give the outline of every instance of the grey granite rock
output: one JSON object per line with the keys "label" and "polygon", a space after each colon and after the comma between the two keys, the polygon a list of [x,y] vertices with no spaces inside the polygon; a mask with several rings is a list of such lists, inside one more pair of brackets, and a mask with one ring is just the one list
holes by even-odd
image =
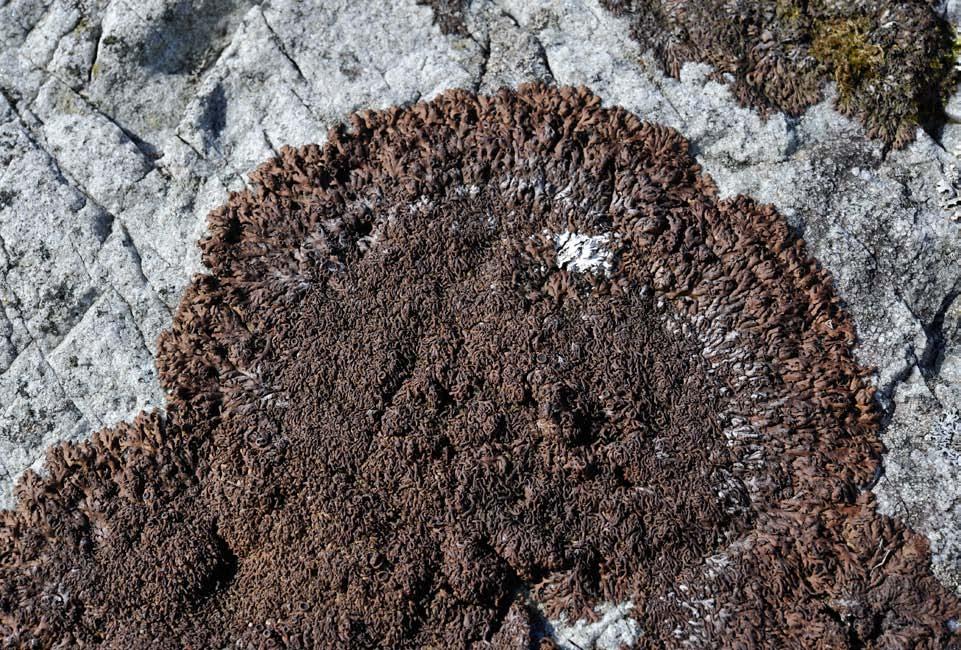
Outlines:
{"label": "grey granite rock", "polygon": [[[865,138],[859,126],[831,109],[830,97],[795,120],[778,114],[766,120],[736,104],[727,87],[709,79],[707,66],[687,64],[679,80],[666,78],[628,36],[628,26],[589,0],[474,0],[467,20],[468,36],[444,35],[433,25],[431,11],[410,1],[338,0],[310,9],[294,1],[182,0],[13,0],[0,4],[0,402],[0,501],[10,503],[12,480],[27,467],[38,467],[45,446],[58,439],[75,439],[163,401],[152,360],[157,333],[168,323],[190,274],[201,270],[195,245],[207,212],[245,184],[245,175],[282,145],[324,141],[326,131],[354,109],[410,103],[455,86],[487,91],[529,80],[588,85],[606,101],[681,130],[724,194],[743,192],[779,207],[833,276],[859,327],[861,360],[876,367],[881,402],[888,414],[886,472],[875,489],[882,507],[929,535],[938,572],[953,587],[961,586],[961,371],[961,163],[961,124],[948,124],[937,142],[924,132],[904,151],[888,152]],[[953,0],[943,8],[956,21],[961,13]],[[949,113],[961,123],[961,100],[960,94]]]}

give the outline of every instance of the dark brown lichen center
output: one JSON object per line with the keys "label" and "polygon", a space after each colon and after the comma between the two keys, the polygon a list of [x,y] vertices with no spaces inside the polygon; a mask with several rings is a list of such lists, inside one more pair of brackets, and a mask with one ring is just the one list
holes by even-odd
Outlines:
{"label": "dark brown lichen center", "polygon": [[[339,575],[366,575],[365,581],[351,581],[351,608],[375,621],[407,602],[439,601],[448,607],[488,609],[488,624],[499,609],[532,588],[551,614],[578,616],[603,601],[634,599],[640,605],[668,598],[683,571],[692,571],[744,528],[746,495],[728,487],[732,459],[723,437],[721,378],[709,373],[695,337],[683,334],[670,310],[641,285],[614,291],[604,278],[573,275],[557,267],[550,223],[559,228],[559,218],[537,214],[532,195],[500,190],[500,178],[472,193],[461,187],[401,208],[393,200],[372,201],[345,246],[330,243],[342,233],[340,222],[317,227],[312,246],[342,249],[337,262],[274,322],[276,347],[261,361],[270,398],[253,407],[270,431],[254,449],[244,437],[253,421],[241,402],[219,431],[216,446],[235,451],[219,486],[275,486],[274,500],[254,517],[242,512],[221,518],[221,529],[242,560],[255,557],[287,566],[286,535],[277,540],[272,529],[302,529],[298,558],[328,557],[339,570],[321,574],[313,589],[337,591]],[[261,596],[264,616],[287,599],[285,583]],[[576,209],[566,215],[566,227],[599,228]],[[398,591],[384,588],[400,576],[419,576]],[[485,625],[458,632],[480,640],[489,630]],[[264,397],[255,391],[245,396],[251,405]],[[224,512],[235,497],[224,489]]]}

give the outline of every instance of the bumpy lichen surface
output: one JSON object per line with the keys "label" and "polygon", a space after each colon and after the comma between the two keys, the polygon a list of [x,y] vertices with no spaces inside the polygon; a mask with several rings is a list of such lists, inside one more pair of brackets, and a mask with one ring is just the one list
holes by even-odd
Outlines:
{"label": "bumpy lichen surface", "polygon": [[939,3],[927,0],[601,0],[606,8],[632,17],[632,34],[644,48],[649,48],[668,73],[678,77],[683,62],[692,61],[711,63],[719,79],[729,75],[736,95],[741,102],[766,112],[773,109],[796,115],[820,99],[822,82],[829,79],[838,82],[837,108],[863,122],[870,136],[900,148],[912,140],[919,125],[933,130],[943,119],[943,105],[956,81],[953,31],[935,10]]}
{"label": "bumpy lichen surface", "polygon": [[[158,365],[170,396],[169,411],[49,451],[47,477],[28,474],[19,486],[19,504],[0,524],[0,634],[7,645],[143,647],[522,647],[548,643],[544,616],[575,619],[602,602],[632,602],[641,647],[938,647],[948,643],[961,606],[930,574],[924,539],[876,513],[871,492],[880,447],[871,388],[851,352],[855,334],[830,285],[776,212],[742,197],[721,201],[676,132],[610,108],[586,91],[532,86],[486,98],[455,90],[425,104],[355,115],[323,145],[284,151],[253,174],[254,187],[212,214],[202,253],[210,274],[194,279],[159,347]],[[605,262],[573,266],[567,243],[592,241],[591,256]]]}

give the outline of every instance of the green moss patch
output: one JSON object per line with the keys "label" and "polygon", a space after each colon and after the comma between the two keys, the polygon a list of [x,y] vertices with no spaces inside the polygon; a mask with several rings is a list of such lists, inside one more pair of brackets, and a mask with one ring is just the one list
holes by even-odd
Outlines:
{"label": "green moss patch", "polygon": [[878,45],[870,41],[870,22],[863,17],[854,19],[828,20],[816,23],[811,52],[817,60],[833,69],[839,93],[839,100],[843,103],[851,100],[859,83],[876,78],[880,67],[884,60],[884,50]]}

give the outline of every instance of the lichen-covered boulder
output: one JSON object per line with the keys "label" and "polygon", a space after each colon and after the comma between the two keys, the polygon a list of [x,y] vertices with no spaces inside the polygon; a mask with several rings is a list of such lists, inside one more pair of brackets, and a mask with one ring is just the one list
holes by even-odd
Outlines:
{"label": "lichen-covered boulder", "polygon": [[91,442],[55,447],[48,455],[49,477],[28,474],[20,485],[18,506],[0,524],[0,627],[14,643],[261,647],[522,647],[549,639],[553,621],[590,615],[598,603],[629,603],[633,624],[619,641],[637,646],[936,647],[949,642],[961,604],[931,576],[925,540],[875,511],[872,493],[881,448],[873,390],[851,351],[855,332],[829,282],[776,211],[741,197],[721,201],[677,132],[601,104],[588,90],[534,85],[488,97],[453,90],[428,103],[356,114],[321,147],[287,148],[252,175],[254,186],[212,213],[201,248],[209,274],[195,278],[159,345],[158,366],[169,395],[168,413],[98,433]]}

